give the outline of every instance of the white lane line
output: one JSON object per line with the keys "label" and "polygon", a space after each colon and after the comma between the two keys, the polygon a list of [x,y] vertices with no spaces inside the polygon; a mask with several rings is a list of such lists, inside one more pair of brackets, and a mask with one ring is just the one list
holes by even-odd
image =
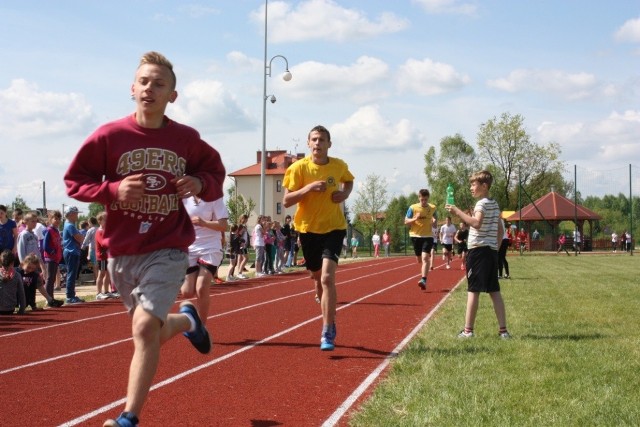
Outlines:
{"label": "white lane line", "polygon": [[[0,335],[0,338],[10,337],[23,334],[37,332],[49,329],[73,325],[77,323],[86,322],[112,316],[128,314],[128,310],[124,310],[109,314],[83,318],[67,322],[62,322],[50,325],[4,334]],[[229,291],[211,295],[211,297],[215,297],[217,298],[238,293],[262,289],[270,287],[304,280],[308,280],[308,276],[303,278],[295,278],[279,281],[258,286],[249,287],[241,289],[236,289]],[[369,268],[371,265],[367,263],[367,265],[361,265],[364,263],[359,263],[359,267],[337,269],[337,273],[341,273],[346,271],[350,271],[363,268]],[[354,264],[346,264],[350,266]],[[90,304],[93,302],[89,302],[86,304]],[[194,300],[195,298],[190,299]]]}
{"label": "white lane line", "polygon": [[415,336],[452,294],[455,290],[464,280],[463,278],[454,288],[449,291],[446,295],[426,316],[396,347],[392,352],[388,354],[380,365],[373,371],[366,378],[321,426],[324,427],[334,427],[344,415],[360,397],[373,383],[387,367],[392,359],[396,357],[400,352]]}
{"label": "white lane line", "polygon": [[[0,375],[2,375],[30,367],[47,363],[93,351],[97,351],[107,347],[133,340],[130,336],[129,338],[119,340],[109,343],[89,348],[68,353],[49,358],[40,360],[17,366],[0,371]],[[286,295],[286,296],[242,307],[232,310],[207,317],[209,319],[221,317],[262,306],[274,303],[291,298],[314,292],[314,290],[309,290],[298,293]],[[338,286],[364,278],[380,274],[380,272],[376,272],[369,275],[361,276],[357,278],[341,282]],[[394,268],[384,271],[385,272],[391,271],[404,267],[394,267]],[[119,313],[107,315],[101,317],[111,316]]]}
{"label": "white lane line", "polygon": [[72,352],[45,359],[14,367],[3,370],[0,371],[0,375],[8,374],[8,373],[38,365],[52,362],[58,360],[66,358],[71,357],[84,353],[95,351],[132,340],[132,338],[128,338],[120,340],[111,342],[106,344]]}
{"label": "white lane line", "polygon": [[[298,329],[312,322],[319,320],[322,316],[318,315],[282,331],[246,346],[205,363],[197,366],[153,385],[150,389],[150,392],[171,384],[187,376],[217,364],[258,346],[273,340]],[[77,425],[85,422],[97,416],[123,404],[126,402],[126,398],[121,398],[74,419],[68,421],[60,425],[60,427],[68,427]],[[396,283],[341,306],[336,310],[342,310],[347,308],[364,300],[382,293],[401,285],[414,278],[413,277]]]}

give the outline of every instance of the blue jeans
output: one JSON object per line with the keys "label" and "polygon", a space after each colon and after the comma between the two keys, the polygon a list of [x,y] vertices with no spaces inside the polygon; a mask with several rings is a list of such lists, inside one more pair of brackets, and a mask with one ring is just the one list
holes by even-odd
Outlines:
{"label": "blue jeans", "polygon": [[78,275],[78,271],[80,266],[80,254],[72,251],[64,250],[63,254],[65,262],[67,268],[66,285],[66,298],[72,298],[76,296],[75,288],[76,280]]}

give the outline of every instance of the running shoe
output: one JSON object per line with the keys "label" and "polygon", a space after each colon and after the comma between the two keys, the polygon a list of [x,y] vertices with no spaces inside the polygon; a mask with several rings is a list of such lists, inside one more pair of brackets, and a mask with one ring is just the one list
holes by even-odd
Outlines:
{"label": "running shoe", "polygon": [[499,332],[499,337],[502,339],[511,339],[511,335],[506,331],[504,332]]}
{"label": "running shoe", "polygon": [[319,304],[321,301],[318,295],[316,293],[315,298],[315,302]]}
{"label": "running shoe", "polygon": [[132,413],[128,412],[123,412],[116,420],[110,419],[104,422],[103,427],[137,427],[139,422],[138,418]]}
{"label": "running shoe", "polygon": [[465,332],[464,328],[457,336],[459,338],[465,339],[474,337],[474,333],[472,332]]}
{"label": "running shoe", "polygon": [[324,332],[321,338],[321,342],[320,347],[321,351],[333,351],[335,347],[335,337],[331,336],[333,335],[331,330],[327,330],[329,331]]}
{"label": "running shoe", "polygon": [[109,298],[108,294],[104,293],[98,293],[96,296],[96,300],[100,300],[100,301],[104,300],[109,299]]}
{"label": "running shoe", "polygon": [[53,299],[47,303],[47,306],[50,307],[54,308],[61,307],[64,303],[64,301],[55,299]]}
{"label": "running shoe", "polygon": [[237,280],[235,276],[229,275],[226,277],[226,281],[228,281],[228,282]]}
{"label": "running shoe", "polygon": [[418,285],[422,290],[426,290],[426,279],[423,278],[422,277],[418,283]]}
{"label": "running shoe", "polygon": [[192,303],[186,301],[181,304],[179,311],[181,313],[190,315],[195,320],[196,326],[195,330],[192,332],[184,332],[183,335],[189,339],[192,344],[200,353],[205,354],[209,353],[211,349],[211,341],[207,330],[200,318],[195,307]]}
{"label": "running shoe", "polygon": [[75,297],[69,298],[67,298],[65,302],[68,304],[74,304],[85,303],[85,300],[81,299],[76,296]]}
{"label": "running shoe", "polygon": [[236,277],[239,279],[245,279],[248,277],[242,273],[238,274]]}

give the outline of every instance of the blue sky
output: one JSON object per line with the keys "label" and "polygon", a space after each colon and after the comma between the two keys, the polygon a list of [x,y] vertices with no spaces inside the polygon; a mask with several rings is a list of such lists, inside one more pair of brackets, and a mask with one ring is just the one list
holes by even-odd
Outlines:
{"label": "blue sky", "polygon": [[[391,197],[425,188],[424,155],[430,146],[438,147],[441,138],[459,133],[474,146],[480,124],[505,112],[523,115],[530,138],[539,144],[560,143],[570,177],[574,166],[603,171],[640,164],[640,4],[636,1],[397,0],[305,0],[269,2],[268,58],[284,54],[294,78],[288,83],[280,78],[286,66],[279,57],[272,61],[272,77],[267,80],[267,93],[277,96],[276,104],[267,103],[267,148],[305,152],[308,129],[320,123],[332,130],[333,147],[330,154],[346,160],[359,183],[372,173],[385,177]],[[133,112],[129,89],[140,55],[149,50],[161,51],[173,62],[178,78],[178,101],[167,109],[168,116],[199,129],[204,139],[219,150],[229,173],[253,163],[262,143],[262,107],[264,43],[264,0],[170,1],[166,0],[54,1],[4,2],[0,7],[0,44],[4,59],[0,72],[0,133],[3,154],[0,158],[0,203],[9,203],[20,194],[32,208],[42,206],[42,181],[46,182],[48,208],[74,203],[65,196],[62,175],[78,147],[98,125]]]}

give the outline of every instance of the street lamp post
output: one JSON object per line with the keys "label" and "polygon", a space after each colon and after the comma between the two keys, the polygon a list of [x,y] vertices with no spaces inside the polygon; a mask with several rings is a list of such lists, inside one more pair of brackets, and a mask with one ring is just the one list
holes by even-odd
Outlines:
{"label": "street lamp post", "polygon": [[267,95],[267,77],[271,77],[271,69],[272,63],[275,58],[282,58],[285,62],[285,72],[282,77],[284,81],[291,81],[292,75],[289,69],[287,58],[281,55],[275,55],[268,62],[267,47],[267,20],[268,0],[265,0],[265,19],[264,42],[264,65],[263,88],[263,120],[262,139],[261,164],[260,187],[260,215],[265,215],[265,197],[266,175],[266,111],[267,101],[269,98],[273,104],[277,101],[274,95]]}

